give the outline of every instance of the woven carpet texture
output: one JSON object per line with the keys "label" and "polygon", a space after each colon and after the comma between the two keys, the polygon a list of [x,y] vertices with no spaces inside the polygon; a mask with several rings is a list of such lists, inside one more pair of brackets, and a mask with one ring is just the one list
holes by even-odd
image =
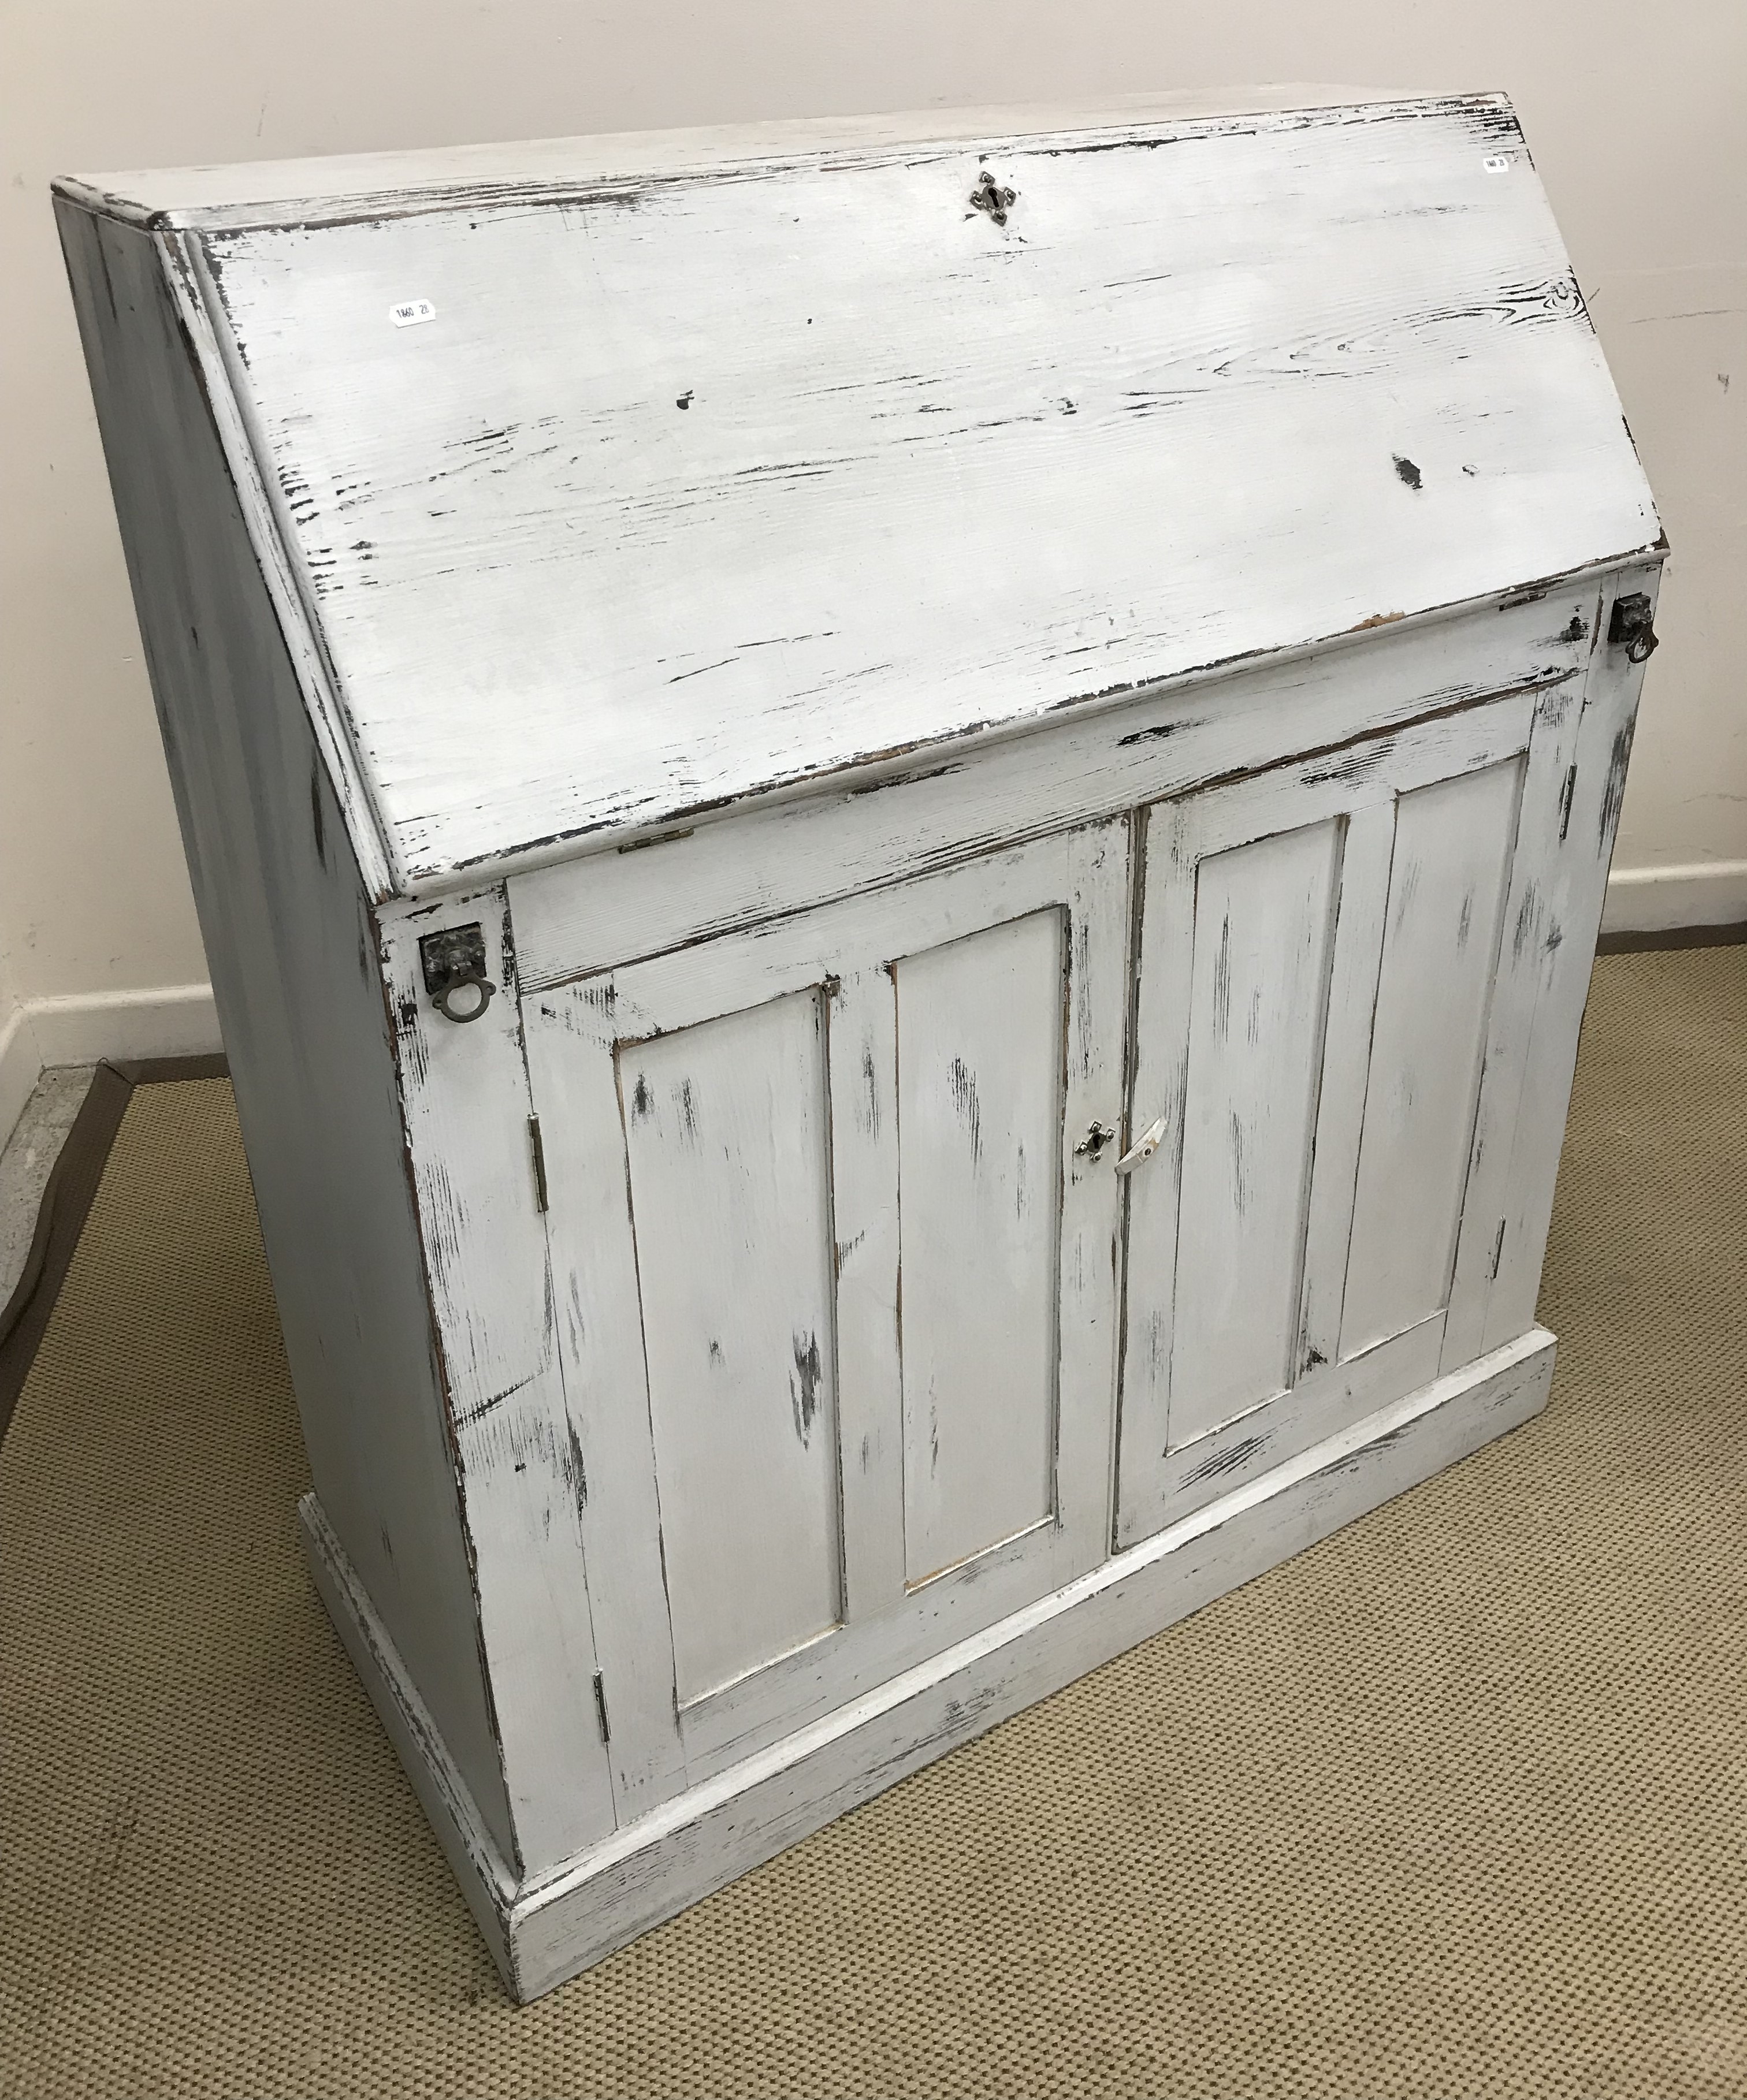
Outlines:
{"label": "woven carpet texture", "polygon": [[510,2004],[300,1562],[293,1511],[307,1476],[228,1086],[216,1080],[136,1092],[0,1462],[0,2093],[69,2094],[1585,2095],[1743,2094],[1747,2074],[1747,947],[1610,956],[1597,966],[1541,1310],[1561,1339],[1552,1405],[1542,1418],[922,1773],[528,2010]]}

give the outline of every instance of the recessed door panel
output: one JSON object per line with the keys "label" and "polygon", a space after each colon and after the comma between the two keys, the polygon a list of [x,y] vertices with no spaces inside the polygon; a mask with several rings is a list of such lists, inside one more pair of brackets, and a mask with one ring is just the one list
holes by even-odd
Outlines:
{"label": "recessed door panel", "polygon": [[622,1048],[619,1071],[677,1694],[682,1705],[830,1629],[840,1617],[838,1455],[823,1001],[809,990]]}
{"label": "recessed door panel", "polygon": [[1331,821],[1255,841],[1203,859],[1197,871],[1188,1084],[1180,1187],[1187,1229],[1179,1232],[1175,1323],[1170,1377],[1169,1446],[1174,1449],[1283,1390],[1292,1381],[1298,1314],[1299,1264],[1320,1058],[1339,825]]}
{"label": "recessed door panel", "polygon": [[1121,1244],[1114,1134],[1121,1114],[1130,831],[1118,822],[1035,840],[928,876],[661,954],[524,997],[522,1011],[547,1190],[554,1325],[577,1440],[570,1453],[591,1571],[590,1589],[617,1802],[635,1814],[1085,1573],[1108,1547]]}
{"label": "recessed door panel", "polygon": [[1522,763],[1535,716],[1531,697],[1512,694],[1402,731],[1152,809],[1148,819],[1130,1127],[1128,1252],[1115,1538],[1127,1545],[1435,1377],[1458,1235]]}
{"label": "recessed door panel", "polygon": [[1051,908],[896,963],[905,1578],[912,1586],[1049,1518],[1054,1511],[1061,1158],[1065,1014],[1064,912]]}
{"label": "recessed door panel", "polygon": [[1345,1360],[1442,1309],[1448,1304],[1515,822],[1521,766],[1516,760],[1416,791],[1400,798],[1341,1328],[1340,1355]]}

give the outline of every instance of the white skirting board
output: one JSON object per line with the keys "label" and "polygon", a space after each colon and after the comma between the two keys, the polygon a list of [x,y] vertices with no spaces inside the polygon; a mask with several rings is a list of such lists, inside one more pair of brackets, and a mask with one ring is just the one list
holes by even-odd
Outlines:
{"label": "white skirting board", "polygon": [[1636,868],[1615,868],[1610,875],[1602,924],[1603,934],[1661,932],[1696,927],[1736,924],[1747,920],[1747,858]]}
{"label": "white skirting board", "polygon": [[904,1776],[1532,1417],[1546,1405],[1554,1362],[1555,1337],[1539,1329],[1425,1387],[1038,1601],[658,1808],[536,1880],[519,1884],[489,1840],[400,1663],[312,1493],[299,1506],[306,1548],[316,1585],[431,1820],[511,1993],[524,2003],[595,1964],[635,1937]]}
{"label": "white skirting board", "polygon": [[0,1149],[4,1147],[30,1098],[45,1065],[27,1011],[15,1005],[0,1011]]}
{"label": "white skirting board", "polygon": [[104,1060],[122,1062],[217,1053],[223,1047],[210,985],[198,983],[60,996],[28,1001],[0,1018],[0,1145],[10,1136],[42,1071],[50,1067],[93,1064]]}

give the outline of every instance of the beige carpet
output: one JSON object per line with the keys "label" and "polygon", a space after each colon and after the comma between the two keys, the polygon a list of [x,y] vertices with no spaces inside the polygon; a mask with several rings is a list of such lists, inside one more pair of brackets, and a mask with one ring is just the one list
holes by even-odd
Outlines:
{"label": "beige carpet", "polygon": [[1563,1337],[1553,1406],[1542,1419],[906,1784],[530,2010],[511,2006],[301,1567],[293,1529],[304,1466],[227,1088],[212,1081],[138,1092],[0,1464],[0,2092],[16,2095],[255,2093],[1735,2095],[1747,2092],[1747,948],[1616,957],[1599,966],[1542,1312]]}

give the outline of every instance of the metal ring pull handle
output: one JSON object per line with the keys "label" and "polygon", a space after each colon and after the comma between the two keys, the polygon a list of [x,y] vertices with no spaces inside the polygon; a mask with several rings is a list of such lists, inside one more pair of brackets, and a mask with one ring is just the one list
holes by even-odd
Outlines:
{"label": "metal ring pull handle", "polygon": [[452,1023],[464,1024],[476,1021],[484,1013],[497,989],[486,977],[486,948],[483,924],[478,921],[439,930],[420,938],[420,960],[425,988],[437,1011]]}
{"label": "metal ring pull handle", "polygon": [[464,1025],[476,1021],[484,1014],[497,988],[481,974],[470,972],[453,977],[444,982],[433,999],[436,1008],[450,1021]]}
{"label": "metal ring pull handle", "polygon": [[1653,607],[1647,593],[1634,593],[1621,596],[1614,603],[1608,637],[1610,646],[1625,645],[1629,662],[1641,665],[1657,646],[1659,639],[1653,629]]}

